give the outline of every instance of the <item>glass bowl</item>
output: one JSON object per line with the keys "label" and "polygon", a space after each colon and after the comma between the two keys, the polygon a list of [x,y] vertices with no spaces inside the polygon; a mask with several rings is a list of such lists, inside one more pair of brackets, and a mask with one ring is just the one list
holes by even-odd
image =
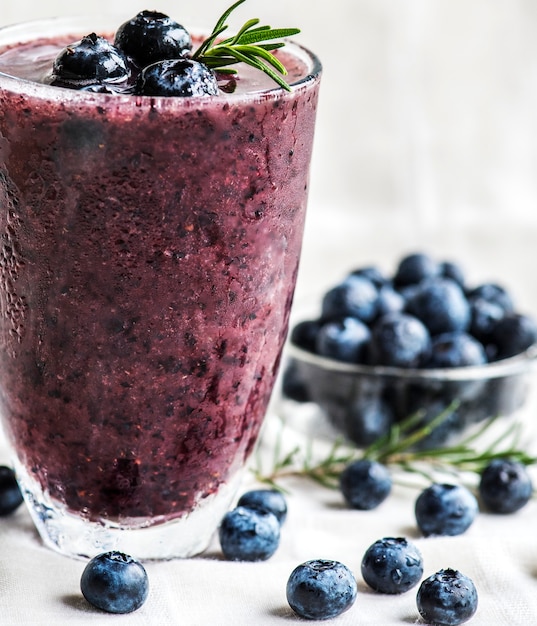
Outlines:
{"label": "glass bowl", "polygon": [[423,425],[443,414],[433,431],[420,441],[419,447],[428,448],[442,447],[461,437],[471,426],[490,418],[511,416],[525,407],[532,387],[531,380],[537,357],[537,343],[519,355],[483,365],[443,369],[410,369],[395,367],[359,365],[345,363],[319,356],[289,342],[281,377],[280,414],[288,425],[316,437],[343,438],[362,448],[388,432],[392,425],[414,415],[419,425]]}

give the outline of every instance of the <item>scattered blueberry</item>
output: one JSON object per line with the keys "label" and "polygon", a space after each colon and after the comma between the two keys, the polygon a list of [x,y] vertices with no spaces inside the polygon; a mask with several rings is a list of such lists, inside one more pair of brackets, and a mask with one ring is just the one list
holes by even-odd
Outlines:
{"label": "scattered blueberry", "polygon": [[387,497],[391,491],[392,485],[392,479],[387,467],[377,462],[364,459],[360,459],[349,464],[343,471],[340,476],[340,489],[345,500],[350,507],[361,510],[372,510],[381,504]]}
{"label": "scattered blueberry", "polygon": [[377,541],[368,548],[363,557],[361,565],[361,573],[366,583],[375,591],[387,594],[398,594],[406,592],[417,584],[423,575],[423,562],[421,553],[415,546],[404,538],[384,538]]}
{"label": "scattered blueberry", "polygon": [[407,311],[422,321],[432,335],[454,331],[464,331],[468,329],[470,322],[470,306],[462,290],[457,283],[448,279],[440,279],[425,283],[416,290],[407,303]]}
{"label": "scattered blueberry", "polygon": [[185,59],[159,61],[143,69],[138,78],[135,91],[139,95],[151,96],[182,97],[218,95],[218,84],[214,72],[201,62]]}
{"label": "scattered blueberry", "polygon": [[533,487],[531,479],[525,465],[519,462],[507,459],[496,459],[491,461],[482,473],[479,486],[479,493],[482,500],[488,510],[497,513],[511,514],[517,511],[526,505],[533,493]]}
{"label": "scattered blueberry", "polygon": [[466,332],[462,331],[454,331],[436,336],[432,341],[431,354],[426,367],[435,368],[449,368],[482,365],[487,362],[487,356],[483,345]]}
{"label": "scattered blueberry", "polygon": [[447,568],[439,571],[423,581],[417,593],[417,607],[420,614],[427,623],[436,626],[457,626],[467,621],[475,614],[478,604],[478,593],[472,580],[458,571]]}
{"label": "scattered blueberry", "polygon": [[394,276],[394,284],[398,287],[403,287],[416,284],[427,280],[436,278],[439,274],[440,270],[439,264],[428,255],[423,253],[416,253],[403,257],[399,263]]}
{"label": "scattered blueberry", "polygon": [[326,320],[350,317],[354,317],[365,322],[372,320],[375,315],[376,311],[377,290],[374,284],[366,277],[357,275],[351,275],[346,280],[327,291],[322,302],[322,318]]}
{"label": "scattered blueberry", "polygon": [[537,341],[537,325],[534,319],[526,315],[515,313],[511,313],[504,316],[495,326],[492,332],[492,341],[497,349],[497,358],[500,359],[516,355],[526,350]]}
{"label": "scattered blueberry", "polygon": [[462,534],[471,526],[478,512],[478,505],[475,496],[465,487],[460,485],[435,483],[421,492],[415,503],[415,515],[418,526],[425,536],[436,535],[447,535],[452,536]]}
{"label": "scattered blueberry", "polygon": [[287,515],[287,504],[286,499],[281,491],[274,489],[255,489],[244,493],[239,499],[237,506],[243,506],[247,508],[262,509],[272,512],[281,524],[285,522]]}
{"label": "scattered blueberry", "polygon": [[92,33],[62,50],[54,61],[53,66],[52,85],[74,88],[80,88],[101,83],[115,83],[124,81],[128,78],[129,72],[126,60],[122,53],[104,38]]}
{"label": "scattered blueberry", "polygon": [[0,466],[0,516],[7,516],[16,510],[23,503],[23,497],[14,472],[10,467],[4,466]]}
{"label": "scattered blueberry", "polygon": [[280,523],[275,514],[267,510],[247,508],[243,506],[238,506],[224,516],[219,529],[219,538],[222,551],[227,559],[237,561],[264,561],[271,557],[279,546],[280,536]]}
{"label": "scattered blueberry", "polygon": [[335,359],[342,362],[359,363],[364,362],[367,358],[371,333],[368,327],[358,319],[351,317],[347,317],[337,321],[328,322],[322,325],[317,334],[316,347],[316,351],[319,355]]}
{"label": "scattered blueberry", "polygon": [[429,333],[423,323],[415,317],[404,313],[392,313],[381,318],[375,323],[372,329],[372,333],[370,350],[373,363],[381,365],[401,367],[420,367],[429,357],[431,341]]}
{"label": "scattered blueberry", "polygon": [[129,613],[141,607],[147,598],[149,590],[148,577],[143,565],[129,555],[116,551],[111,551],[99,555],[90,560],[83,571],[80,584],[82,593],[88,602],[98,608],[111,613]]}
{"label": "scattered blueberry", "polygon": [[354,604],[357,594],[357,584],[354,576],[350,570],[340,562],[331,560],[311,560],[296,567],[290,576],[287,583],[286,592],[288,603],[298,616],[306,619],[317,620],[323,620],[333,618],[348,610]]}
{"label": "scattered blueberry", "polygon": [[189,52],[192,46],[190,35],[185,28],[161,12],[144,10],[139,13],[133,18],[120,26],[116,33],[114,43],[124,54],[133,59],[139,67],[145,67],[156,62],[168,59],[179,59]]}

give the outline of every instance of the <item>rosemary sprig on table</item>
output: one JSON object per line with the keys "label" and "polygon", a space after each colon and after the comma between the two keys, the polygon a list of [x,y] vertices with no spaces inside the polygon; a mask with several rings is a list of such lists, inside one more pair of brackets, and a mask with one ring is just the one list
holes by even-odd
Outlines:
{"label": "rosemary sprig on table", "polygon": [[336,440],[321,459],[314,458],[312,441],[308,441],[305,450],[299,445],[284,453],[282,449],[283,430],[279,434],[273,452],[272,467],[266,472],[259,461],[253,471],[257,481],[281,489],[280,480],[289,477],[307,478],[327,487],[338,488],[340,472],[353,460],[364,458],[377,461],[402,472],[421,475],[431,482],[439,473],[448,474],[479,474],[494,459],[508,458],[529,465],[537,463],[537,458],[529,454],[520,447],[521,424],[516,422],[507,426],[492,441],[484,443],[485,436],[497,422],[497,418],[487,419],[479,429],[456,444],[439,448],[420,449],[418,444],[423,441],[448,417],[455,406],[451,406],[425,425],[419,425],[424,416],[418,413],[405,420],[392,426],[390,431],[362,451]]}
{"label": "rosemary sprig on table", "polygon": [[233,37],[217,41],[220,36],[228,27],[226,21],[231,13],[247,0],[239,0],[228,8],[219,19],[209,37],[204,40],[192,55],[192,59],[196,60],[221,73],[233,74],[237,71],[229,66],[241,62],[245,63],[265,73],[286,90],[290,90],[289,84],[280,76],[288,74],[285,66],[270,52],[284,46],[285,42],[275,40],[298,34],[300,30],[296,28],[286,28],[274,29],[269,26],[257,26],[261,20],[256,18],[248,20]]}

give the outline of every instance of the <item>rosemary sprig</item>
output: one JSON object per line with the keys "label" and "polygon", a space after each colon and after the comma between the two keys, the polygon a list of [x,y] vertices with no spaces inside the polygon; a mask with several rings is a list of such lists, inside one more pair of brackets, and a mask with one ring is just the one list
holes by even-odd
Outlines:
{"label": "rosemary sprig", "polygon": [[228,27],[226,21],[232,12],[247,0],[239,0],[224,12],[217,22],[212,32],[200,45],[192,55],[192,59],[202,62],[210,68],[221,73],[233,74],[237,71],[229,66],[240,62],[245,63],[263,72],[273,79],[278,85],[289,91],[290,87],[281,75],[287,75],[287,70],[281,62],[271,51],[282,47],[286,44],[281,41],[273,41],[297,34],[301,31],[296,28],[284,28],[274,29],[267,25],[258,27],[260,20],[256,18],[248,20],[234,36],[218,41],[218,39]]}
{"label": "rosemary sprig", "polygon": [[457,444],[440,448],[421,449],[416,446],[427,437],[447,418],[457,404],[448,407],[434,419],[424,425],[419,425],[424,416],[418,413],[393,426],[388,433],[363,450],[359,450],[337,440],[321,459],[313,459],[313,442],[309,441],[304,453],[299,445],[287,452],[282,452],[283,428],[279,434],[274,449],[272,467],[266,473],[259,462],[253,471],[257,481],[279,488],[279,480],[290,477],[307,478],[327,487],[338,488],[340,472],[353,460],[364,458],[380,462],[404,473],[420,475],[431,482],[440,474],[455,474],[460,477],[465,474],[480,474],[489,462],[495,459],[508,458],[529,465],[537,463],[537,457],[530,455],[520,446],[521,424],[516,422],[501,431],[490,443],[484,444],[485,436],[499,420],[495,417],[485,421],[482,426]]}

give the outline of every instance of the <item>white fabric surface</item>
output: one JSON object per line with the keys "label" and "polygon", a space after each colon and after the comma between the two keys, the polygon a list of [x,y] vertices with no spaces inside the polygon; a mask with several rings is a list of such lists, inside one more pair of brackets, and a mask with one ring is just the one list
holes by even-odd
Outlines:
{"label": "white fabric surface", "polygon": [[[95,624],[165,625],[205,626],[210,624],[248,626],[273,626],[301,622],[286,604],[285,587],[290,573],[299,563],[312,558],[339,559],[354,571],[358,581],[359,593],[355,604],[349,611],[331,622],[338,625],[363,624],[385,626],[422,623],[416,608],[416,588],[399,596],[386,596],[370,591],[361,578],[360,563],[365,550],[377,539],[387,536],[404,536],[415,543],[423,554],[425,576],[447,566],[458,569],[473,579],[479,593],[479,608],[471,622],[473,626],[520,625],[534,624],[537,613],[537,544],[534,539],[537,504],[535,499],[515,515],[503,516],[481,513],[466,534],[456,537],[422,538],[416,527],[412,505],[419,490],[397,485],[389,498],[376,510],[367,512],[354,511],[345,507],[339,492],[320,487],[304,479],[294,478],[281,483],[288,489],[289,515],[283,527],[280,548],[270,560],[260,563],[236,563],[223,560],[216,539],[205,554],[193,559],[145,563],[150,582],[150,592],[147,602],[137,611],[128,615],[112,616],[92,608],[81,595],[78,583],[85,563],[56,554],[42,545],[24,508],[19,509],[13,516],[0,520],[0,623],[8,625]],[[7,460],[3,448],[0,462]],[[252,485],[247,479],[244,489]]]}

